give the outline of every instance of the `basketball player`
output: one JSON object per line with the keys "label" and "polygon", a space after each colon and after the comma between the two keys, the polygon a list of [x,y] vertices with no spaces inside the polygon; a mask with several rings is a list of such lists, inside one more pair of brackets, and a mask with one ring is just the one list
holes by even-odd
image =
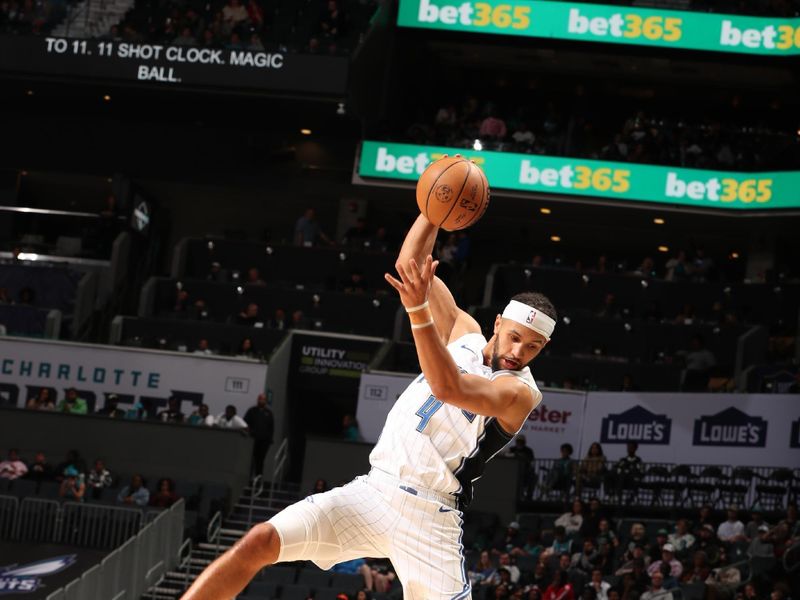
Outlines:
{"label": "basketball player", "polygon": [[261,568],[277,562],[311,560],[323,569],[359,557],[389,557],[399,577],[406,600],[470,599],[472,591],[466,575],[461,541],[463,510],[471,500],[473,482],[482,475],[485,464],[513,438],[542,397],[526,365],[540,353],[554,331],[556,313],[550,301],[539,293],[516,296],[494,322],[494,335],[487,343],[476,320],[458,308],[449,290],[435,275],[436,264],[430,257],[438,230],[420,215],[407,235],[396,264],[399,280],[387,274],[386,279],[396,289],[409,316],[422,373],[400,396],[388,416],[381,437],[370,455],[371,471],[340,488],[306,498],[255,527],[200,575],[183,600],[227,600],[238,594]]}

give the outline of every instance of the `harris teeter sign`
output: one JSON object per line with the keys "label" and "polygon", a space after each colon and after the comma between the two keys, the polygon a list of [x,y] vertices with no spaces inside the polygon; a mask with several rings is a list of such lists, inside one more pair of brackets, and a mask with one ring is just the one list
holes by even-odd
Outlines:
{"label": "harris teeter sign", "polygon": [[650,46],[668,48],[782,56],[800,55],[800,18],[772,18],[641,8],[635,7],[533,0],[400,0],[398,22],[400,26],[478,33]]}
{"label": "harris teeter sign", "polygon": [[619,201],[636,201],[738,211],[800,208],[800,171],[744,173],[740,172],[711,171],[629,163],[621,163],[571,158],[435,147],[364,140],[358,166],[359,177],[416,181],[429,163],[446,154],[453,155],[458,153],[482,166],[492,188],[525,192],[606,198]]}

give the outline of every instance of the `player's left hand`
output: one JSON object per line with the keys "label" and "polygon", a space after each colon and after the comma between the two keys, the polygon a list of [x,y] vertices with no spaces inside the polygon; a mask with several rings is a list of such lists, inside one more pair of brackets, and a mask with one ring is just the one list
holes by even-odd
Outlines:
{"label": "player's left hand", "polygon": [[414,259],[409,259],[407,267],[398,262],[396,266],[400,277],[400,281],[388,273],[384,274],[386,281],[398,291],[402,304],[406,309],[422,305],[427,301],[439,261],[434,261],[429,254],[425,259],[421,268]]}

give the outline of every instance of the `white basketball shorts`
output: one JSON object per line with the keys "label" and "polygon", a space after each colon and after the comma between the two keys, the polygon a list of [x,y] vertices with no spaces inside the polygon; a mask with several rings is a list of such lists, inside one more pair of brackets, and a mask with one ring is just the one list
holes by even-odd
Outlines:
{"label": "white basketball shorts", "polygon": [[323,569],[329,569],[335,564],[357,558],[390,558],[403,587],[405,600],[468,600],[472,594],[464,563],[462,539],[462,515],[451,498],[407,485],[383,472],[373,469],[368,476],[359,476],[345,486],[311,496],[288,507],[269,520],[280,536],[281,548],[277,562],[311,560]]}

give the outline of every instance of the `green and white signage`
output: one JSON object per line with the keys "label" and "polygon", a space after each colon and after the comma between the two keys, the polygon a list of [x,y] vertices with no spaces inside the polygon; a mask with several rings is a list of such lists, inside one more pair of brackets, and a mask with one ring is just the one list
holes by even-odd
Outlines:
{"label": "green and white signage", "polygon": [[775,18],[677,11],[597,4],[572,3],[541,0],[400,0],[398,22],[399,26],[503,35],[653,46],[670,48],[781,56],[800,55],[800,18]]}
{"label": "green and white signage", "polygon": [[373,141],[363,141],[357,172],[361,177],[416,181],[429,163],[446,154],[453,155],[458,153],[473,160],[482,167],[492,188],[519,191],[605,198],[622,201],[638,201],[732,210],[775,209],[800,209],[800,171],[744,173],[740,172],[714,171],[559,157],[435,147]]}

